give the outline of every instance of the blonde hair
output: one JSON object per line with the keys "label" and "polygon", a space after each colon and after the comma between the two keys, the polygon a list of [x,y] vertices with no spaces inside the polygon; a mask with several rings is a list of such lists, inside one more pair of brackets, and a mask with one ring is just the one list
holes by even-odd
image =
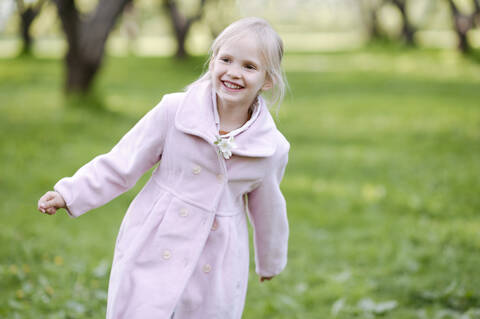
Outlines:
{"label": "blonde hair", "polygon": [[[254,17],[248,17],[236,21],[224,29],[216,38],[213,42],[209,52],[209,57],[206,63],[207,67],[214,59],[223,45],[240,38],[246,35],[251,36],[255,36],[259,45],[260,51],[266,65],[266,78],[272,82],[270,105],[277,105],[277,111],[284,97],[287,85],[285,74],[282,68],[281,63],[284,51],[283,42],[281,38],[265,19]],[[211,74],[208,68],[201,77],[190,85],[189,87],[198,83],[211,80]]]}

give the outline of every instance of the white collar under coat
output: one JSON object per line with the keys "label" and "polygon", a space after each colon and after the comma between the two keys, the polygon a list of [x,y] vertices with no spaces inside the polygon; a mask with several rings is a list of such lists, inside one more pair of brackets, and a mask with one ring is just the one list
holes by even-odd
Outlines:
{"label": "white collar under coat", "polygon": [[[255,121],[258,116],[259,110],[260,110],[259,105],[259,101],[260,97],[257,97],[252,107],[252,112],[250,118],[240,127],[229,132],[225,134],[221,134],[221,137],[227,137],[232,136],[234,137],[240,133],[245,130]],[[217,98],[215,90],[212,87],[212,109],[214,114],[214,118],[216,126],[217,131],[221,130],[220,129],[220,120],[217,105]]]}
{"label": "white collar under coat", "polygon": [[[218,147],[214,143],[217,139],[219,135],[215,121],[212,98],[212,90],[210,82],[203,82],[192,86],[187,91],[184,98],[178,107],[175,118],[175,124],[176,128],[185,133],[195,135],[201,137],[214,147]],[[232,154],[240,156],[255,157],[268,157],[274,154],[278,140],[276,126],[263,98],[259,97],[258,114],[254,120],[243,130],[235,135],[236,148],[232,150]]]}

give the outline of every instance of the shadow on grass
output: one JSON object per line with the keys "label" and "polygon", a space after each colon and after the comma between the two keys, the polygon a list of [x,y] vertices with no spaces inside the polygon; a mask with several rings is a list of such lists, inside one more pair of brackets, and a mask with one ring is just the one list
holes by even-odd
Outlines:
{"label": "shadow on grass", "polygon": [[87,94],[77,93],[66,93],[64,96],[64,101],[66,106],[72,108],[88,109],[89,110],[99,112],[108,112],[107,106],[105,102],[104,98],[99,92],[95,91]]}
{"label": "shadow on grass", "polygon": [[465,57],[475,63],[480,64],[480,50],[472,50],[466,54],[465,53]]}
{"label": "shadow on grass", "polygon": [[92,91],[86,94],[76,93],[68,93],[64,94],[64,104],[66,108],[84,111],[93,115],[97,116],[115,118],[120,119],[124,119],[128,117],[124,114],[120,112],[111,110],[108,105],[105,98],[105,95],[101,93],[98,89],[93,89]]}
{"label": "shadow on grass", "polygon": [[480,306],[480,301],[479,296],[472,291],[465,291],[452,284],[443,291],[422,291],[424,292],[415,291],[410,294],[410,303],[417,308],[435,304],[447,309],[464,312]]}

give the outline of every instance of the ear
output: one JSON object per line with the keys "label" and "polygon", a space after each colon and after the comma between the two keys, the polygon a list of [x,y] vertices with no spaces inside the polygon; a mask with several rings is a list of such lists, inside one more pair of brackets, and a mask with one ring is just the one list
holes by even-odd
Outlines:
{"label": "ear", "polygon": [[268,77],[266,77],[264,84],[261,89],[262,91],[266,91],[271,89],[273,87],[273,83],[271,79]]}

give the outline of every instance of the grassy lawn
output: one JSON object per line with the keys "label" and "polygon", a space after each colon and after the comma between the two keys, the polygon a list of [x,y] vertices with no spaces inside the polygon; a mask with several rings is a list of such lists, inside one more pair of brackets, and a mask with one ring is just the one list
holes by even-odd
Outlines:
{"label": "grassy lawn", "polygon": [[[315,55],[288,55],[285,64],[291,90],[277,118],[278,126],[292,144],[289,164],[282,187],[288,204],[291,233],[288,267],[282,275],[267,283],[260,284],[252,269],[244,319],[339,318],[480,318],[480,67],[451,52],[423,51],[390,51],[371,49],[357,52]],[[62,61],[39,59],[3,59],[0,64],[0,318],[103,318],[106,304],[106,289],[116,235],[126,207],[148,178],[148,174],[129,192],[78,219],[71,219],[62,211],[52,218],[35,211],[37,199],[60,178],[73,174],[75,170],[98,154],[108,151],[132,125],[166,93],[180,90],[200,74],[204,60],[197,58],[181,63],[165,58],[109,58],[96,83],[97,99],[66,101],[62,94]],[[103,104],[105,111],[82,107],[87,104]]]}

